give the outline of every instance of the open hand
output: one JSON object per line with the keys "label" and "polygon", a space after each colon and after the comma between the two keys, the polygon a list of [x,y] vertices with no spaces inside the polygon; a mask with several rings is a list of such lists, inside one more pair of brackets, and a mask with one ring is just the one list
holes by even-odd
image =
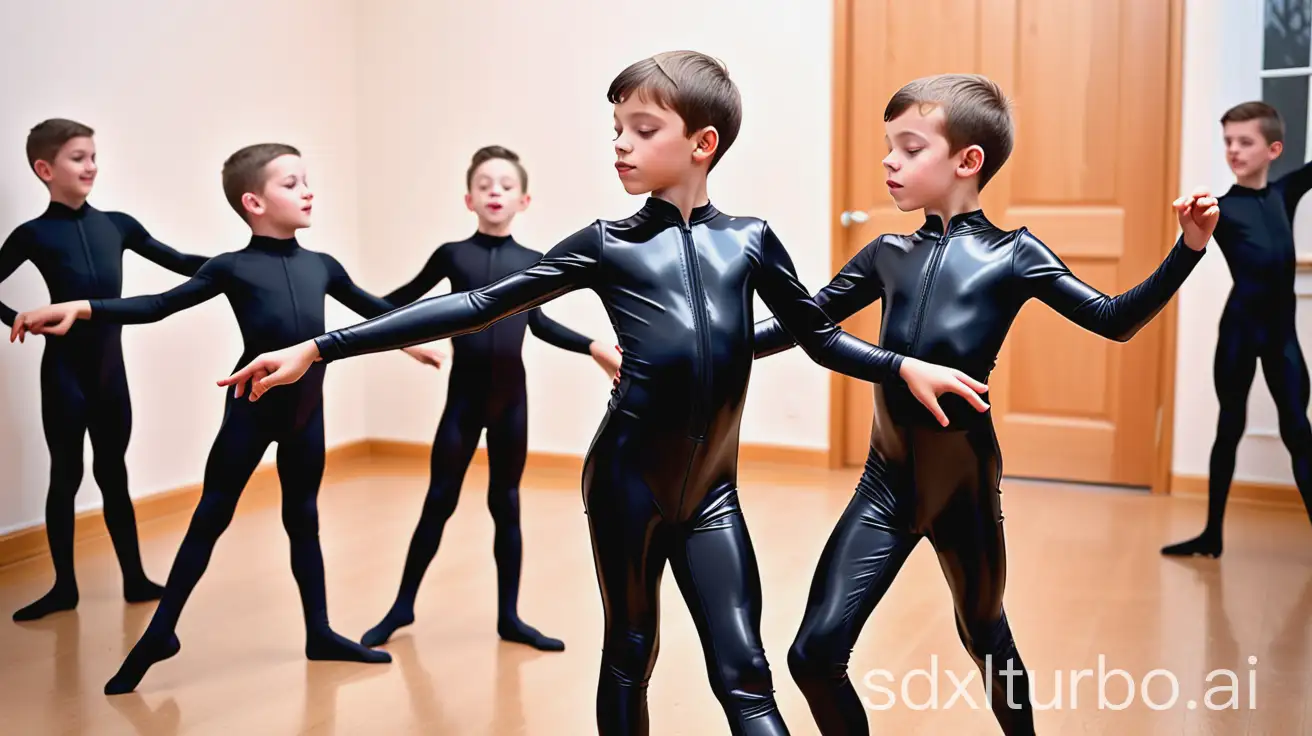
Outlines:
{"label": "open hand", "polygon": [[429,365],[435,368],[440,369],[447,357],[445,353],[434,348],[428,348],[420,346],[413,346],[402,349],[403,351],[422,364]]}
{"label": "open hand", "polygon": [[1185,244],[1195,251],[1203,250],[1212,236],[1219,218],[1220,211],[1218,200],[1212,196],[1206,187],[1197,187],[1192,194],[1178,199],[1173,202],[1182,231]]}
{"label": "open hand", "polygon": [[51,305],[17,315],[13,321],[11,332],[11,341],[25,342],[26,334],[64,335],[78,318],[78,311],[75,303],[61,303]]}
{"label": "open hand", "polygon": [[908,357],[901,364],[900,374],[913,395],[932,413],[942,426],[948,426],[948,419],[938,403],[938,397],[945,393],[952,393],[963,397],[980,412],[988,411],[989,407],[983,400],[980,395],[988,391],[988,386],[958,370]]}
{"label": "open hand", "polygon": [[230,376],[217,382],[219,386],[236,385],[234,398],[240,398],[245,391],[246,383],[250,382],[249,401],[255,402],[267,391],[275,386],[289,384],[296,381],[320,358],[316,344],[311,340],[281,350],[262,354],[246,366]]}
{"label": "open hand", "polygon": [[590,353],[593,358],[607,375],[618,375],[621,363],[618,345],[612,349],[604,347],[601,343],[595,341],[590,344],[589,349]]}

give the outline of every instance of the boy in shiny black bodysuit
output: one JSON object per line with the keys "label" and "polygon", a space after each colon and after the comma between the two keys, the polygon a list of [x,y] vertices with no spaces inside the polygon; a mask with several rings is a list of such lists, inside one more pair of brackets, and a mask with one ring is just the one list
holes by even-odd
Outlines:
{"label": "boy in shiny black bodysuit", "polygon": [[647,734],[646,688],[658,652],[658,591],[667,562],[671,565],[701,638],[712,687],[734,734],[785,734],[760,634],[761,592],[755,557],[739,503],[736,477],[739,428],[752,363],[753,297],[758,293],[812,358],[843,373],[873,381],[905,381],[911,392],[933,406],[944,391],[962,394],[982,409],[981,386],[958,372],[879,349],[842,332],[822,313],[798,281],[784,245],[762,219],[721,214],[707,198],[707,174],[734,141],[741,117],[739,93],[721,64],[697,52],[673,52],[634,63],[614,80],[607,96],[615,106],[617,173],[629,194],[652,193],[640,211],[625,220],[592,222],[552,248],[537,264],[480,289],[423,300],[375,319],[258,358],[219,384],[250,388],[251,400],[273,399],[320,360],[329,361],[477,331],[576,289],[591,288],[604,304],[624,352],[621,377],[585,461],[582,484],[606,622],[595,717],[601,734]]}
{"label": "boy in shiny black bodysuit", "polygon": [[1274,181],[1267,181],[1271,164],[1283,151],[1284,124],[1277,110],[1263,102],[1245,102],[1230,109],[1222,117],[1227,160],[1238,181],[1220,199],[1220,218],[1214,235],[1234,282],[1220,321],[1213,376],[1219,405],[1217,428],[1209,463],[1208,511],[1205,529],[1199,537],[1162,548],[1162,553],[1169,556],[1200,555],[1218,557],[1222,554],[1222,529],[1225,507],[1245,426],[1248,399],[1259,360],[1278,413],[1279,432],[1290,455],[1294,479],[1310,518],[1312,514],[1312,425],[1308,420],[1309,375],[1296,330],[1295,247],[1292,224],[1299,201],[1312,187],[1312,164],[1306,164]]}
{"label": "boy in shiny black bodysuit", "polygon": [[[74,568],[74,498],[83,479],[84,438],[89,436],[94,455],[92,471],[103,498],[103,518],[122,571],[125,599],[131,603],[158,600],[163,588],[147,578],[142,564],[125,460],[132,428],[132,412],[119,325],[87,325],[47,340],[40,368],[43,430],[50,457],[50,477],[45,510],[46,531],[55,574],[54,586],[45,596],[12,614],[15,621],[33,620],[78,606],[79,595]],[[98,171],[93,129],[83,124],[65,119],[49,119],[32,128],[27,141],[28,164],[49,189],[51,200],[45,213],[15,229],[0,247],[0,282],[29,260],[41,273],[53,301],[117,297],[121,295],[123,254],[130,250],[175,273],[190,277],[208,260],[203,256],[182,254],[152,237],[136,219],[124,213],[98,210],[87,202]],[[0,320],[12,328],[17,312],[0,302]]]}
{"label": "boy in shiny black bodysuit", "polygon": [[[1198,262],[1217,218],[1215,201],[1201,191],[1175,202],[1184,234],[1155,273],[1126,293],[1111,299],[1079,280],[1039,239],[1025,229],[1004,232],[986,219],[979,206],[979,191],[1002,166],[1013,147],[1009,104],[998,87],[980,76],[946,75],[913,81],[892,97],[884,113],[890,154],[884,160],[891,197],[901,211],[925,210],[925,224],[912,235],[882,235],[861,250],[815,298],[828,317],[838,324],[877,299],[884,303],[880,344],[885,349],[958,369],[986,383],[1007,333],[1025,301],[1038,299],[1077,325],[1109,339],[1127,341],[1159,312]],[[860,630],[915,547],[925,537],[934,546],[954,599],[959,637],[981,670],[996,718],[1006,734],[1034,733],[1028,680],[1004,613],[1005,549],[1000,501],[1001,457],[990,413],[976,413],[950,396],[942,404],[948,418],[930,416],[897,385],[876,384],[870,453],[855,493],[821,553],[801,626],[789,654],[789,665],[823,734],[868,734],[867,716],[845,670]],[[757,357],[778,353],[793,343],[776,319],[757,324]]]}
{"label": "boy in shiny black bodysuit", "polygon": [[[465,475],[483,430],[487,429],[488,504],[495,526],[493,549],[497,569],[498,607],[497,631],[501,638],[546,651],[562,651],[565,644],[521,620],[517,607],[523,547],[520,519],[519,486],[527,455],[528,398],[522,349],[526,328],[543,341],[568,351],[591,356],[609,373],[619,367],[619,355],[612,349],[554,322],[539,308],[499,322],[479,332],[453,338],[454,360],[447,391],[447,399],[431,450],[429,487],[418,523],[411,539],[396,598],[385,617],[362,637],[361,643],[372,647],[385,643],[398,628],[413,623],[415,602],[421,582],[438,549],[445,524],[455,510]],[[447,278],[453,291],[470,291],[536,264],[543,255],[516,242],[509,232],[515,216],[529,204],[526,170],[514,152],[497,145],[476,151],[466,174],[466,205],[478,218],[477,232],[466,240],[444,244],[435,250],[416,277],[384,297],[393,306],[403,306],[418,300]]]}
{"label": "boy in shiny black bodysuit", "polygon": [[[111,324],[139,324],[155,322],[219,296],[227,296],[242,335],[243,351],[237,365],[263,350],[277,349],[323,332],[325,299],[329,295],[362,316],[378,316],[392,308],[387,302],[360,289],[333,256],[300,247],[295,232],[309,226],[313,200],[299,151],[284,144],[259,144],[238,150],[223,164],[223,186],[230,205],[252,229],[247,247],[213,257],[187,282],[161,294],[119,299],[96,299],[56,304],[17,316],[10,339],[27,332],[59,335],[79,320]],[[104,689],[107,696],[133,691],[152,665],[177,654],[181,647],[175,631],[182,609],[207,567],[215,545],[232,520],[240,496],[270,444],[277,443],[277,469],[282,491],[282,520],[289,540],[291,567],[302,601],[306,637],[304,651],[308,659],[373,663],[390,662],[389,654],[367,648],[336,633],[329,625],[317,506],[325,459],[323,390],[324,368],[321,364],[298,386],[275,397],[265,405],[254,405],[231,394],[226,398],[224,416],[206,464],[202,492],[176,556],[163,595],[148,627]],[[406,350],[421,363],[438,364],[431,348],[412,347]]]}

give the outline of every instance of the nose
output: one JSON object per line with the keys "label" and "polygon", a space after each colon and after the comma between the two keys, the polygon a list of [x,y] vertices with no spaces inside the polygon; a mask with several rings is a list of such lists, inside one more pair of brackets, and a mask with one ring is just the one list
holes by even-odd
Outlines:
{"label": "nose", "polygon": [[615,140],[614,146],[616,153],[626,153],[632,150],[631,146],[624,136],[621,136]]}
{"label": "nose", "polygon": [[889,171],[896,171],[898,168],[894,155],[890,152],[882,161],[883,167]]}

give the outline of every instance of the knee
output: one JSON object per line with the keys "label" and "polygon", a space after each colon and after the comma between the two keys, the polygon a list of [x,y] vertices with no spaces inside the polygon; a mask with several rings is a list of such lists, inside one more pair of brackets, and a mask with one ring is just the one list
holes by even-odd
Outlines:
{"label": "knee", "polygon": [[657,632],[653,629],[626,628],[607,635],[602,654],[603,667],[619,685],[629,687],[645,687],[652,671],[658,647]]}
{"label": "knee", "polygon": [[790,674],[799,687],[805,687],[842,676],[846,671],[849,652],[837,647],[832,636],[828,637],[805,631],[798,635],[788,652],[788,666]]}
{"label": "knee", "polygon": [[52,454],[51,461],[50,475],[51,495],[72,497],[76,494],[81,484],[84,472],[84,462],[81,454],[63,453],[59,454]]}
{"label": "knee", "polygon": [[746,649],[730,653],[721,653],[711,673],[712,683],[717,694],[722,700],[726,698],[757,700],[773,696],[772,674],[766,657],[763,651],[758,648],[754,651]]}
{"label": "knee", "polygon": [[282,520],[286,533],[293,538],[317,536],[319,529],[317,509],[313,504],[283,505]]}
{"label": "knee", "polygon": [[488,509],[494,521],[497,525],[518,523],[519,517],[519,508],[518,489],[514,488],[491,491],[488,496]]}
{"label": "knee", "polygon": [[963,623],[958,621],[958,633],[967,651],[977,663],[982,665],[989,655],[998,666],[1004,665],[1003,657],[1015,649],[1014,643],[1009,625],[1004,614],[994,619],[979,619]]}
{"label": "knee", "polygon": [[425,523],[445,523],[453,514],[457,506],[458,498],[458,488],[451,488],[441,484],[433,484],[430,488],[425,500],[420,520]]}

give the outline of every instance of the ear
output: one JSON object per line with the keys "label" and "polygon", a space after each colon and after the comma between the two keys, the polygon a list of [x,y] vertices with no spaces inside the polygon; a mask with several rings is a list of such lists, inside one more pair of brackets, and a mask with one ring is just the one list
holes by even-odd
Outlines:
{"label": "ear", "polygon": [[1283,152],[1283,142],[1278,141],[1269,145],[1268,152],[1269,160],[1273,161],[1279,157]]}
{"label": "ear", "polygon": [[525,211],[529,207],[532,199],[530,194],[524,193],[521,198],[519,210],[521,212]]}
{"label": "ear", "polygon": [[696,146],[693,152],[694,162],[698,164],[705,163],[709,164],[718,150],[719,135],[717,129],[711,125],[696,132],[691,137]]}
{"label": "ear", "polygon": [[957,175],[963,178],[968,178],[976,175],[980,173],[984,160],[984,153],[981,146],[976,145],[971,145],[962,151],[960,160],[957,167]]}
{"label": "ear", "polygon": [[44,160],[37,160],[33,167],[36,174],[42,181],[48,184],[53,180],[53,168],[50,163]]}
{"label": "ear", "polygon": [[468,211],[475,211],[472,203],[472,196],[469,192],[464,195],[464,202]]}
{"label": "ear", "polygon": [[248,214],[259,216],[263,214],[265,210],[265,206],[261,199],[253,193],[247,192],[242,195],[241,200],[243,206]]}

